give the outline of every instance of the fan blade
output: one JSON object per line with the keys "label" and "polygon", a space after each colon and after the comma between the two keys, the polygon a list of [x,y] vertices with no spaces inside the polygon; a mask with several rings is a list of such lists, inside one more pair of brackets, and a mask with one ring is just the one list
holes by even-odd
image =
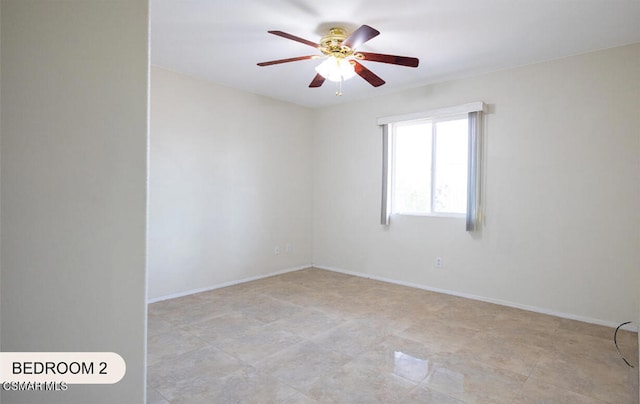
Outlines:
{"label": "fan blade", "polygon": [[302,38],[292,35],[282,31],[268,31],[268,33],[272,34],[288,39],[296,41],[315,48],[317,48],[321,45],[318,44]]}
{"label": "fan blade", "polygon": [[366,52],[359,52],[354,56],[359,59],[359,55],[362,55],[363,59],[369,61],[386,63],[405,66],[410,67],[417,67],[419,63],[419,59],[411,57],[400,56]]}
{"label": "fan blade", "polygon": [[342,45],[348,46],[352,49],[356,49],[361,45],[371,39],[380,34],[380,32],[373,28],[367,25],[362,25],[347,38],[343,41]]}
{"label": "fan blade", "polygon": [[322,75],[318,74],[317,74],[309,85],[310,88],[315,88],[319,87],[324,83],[325,79]]}
{"label": "fan blade", "polygon": [[308,56],[303,56],[284,59],[270,61],[257,63],[258,66],[268,66],[278,64],[291,62],[305,60],[313,59],[319,57],[319,55],[310,55]]}
{"label": "fan blade", "polygon": [[353,60],[355,72],[373,86],[378,87],[386,83],[385,81],[361,64],[354,60]]}

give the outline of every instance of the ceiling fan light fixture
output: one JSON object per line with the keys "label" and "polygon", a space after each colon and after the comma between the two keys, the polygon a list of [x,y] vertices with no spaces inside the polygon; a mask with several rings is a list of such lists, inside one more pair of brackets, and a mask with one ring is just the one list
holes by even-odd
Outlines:
{"label": "ceiling fan light fixture", "polygon": [[328,80],[336,82],[340,82],[354,77],[356,74],[354,66],[350,61],[343,58],[337,58],[333,56],[329,56],[327,59],[315,68],[316,72]]}
{"label": "ceiling fan light fixture", "polygon": [[[335,81],[338,85],[337,95],[341,95],[342,82],[356,75],[359,76],[373,86],[378,88],[386,82],[358,61],[363,60],[417,68],[420,60],[412,57],[357,51],[361,45],[380,34],[377,30],[367,25],[362,25],[348,35],[343,28],[331,28],[328,35],[324,36],[318,43],[301,38],[282,31],[270,30],[268,33],[301,43],[314,48],[327,57],[325,61],[315,68],[317,73],[310,83],[308,88],[319,88],[326,80]],[[321,55],[307,55],[258,63],[258,66],[267,66],[304,60],[314,59]]]}

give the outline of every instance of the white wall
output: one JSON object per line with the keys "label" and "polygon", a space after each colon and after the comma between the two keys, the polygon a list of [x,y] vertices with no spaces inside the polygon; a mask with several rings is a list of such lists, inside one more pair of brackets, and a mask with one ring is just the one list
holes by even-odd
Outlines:
{"label": "white wall", "polygon": [[[603,51],[462,80],[431,85],[385,97],[318,110],[314,140],[314,240],[313,261],[315,265],[377,276],[614,325],[637,317],[640,250],[640,130],[637,121],[640,104],[640,44]],[[480,235],[465,234],[463,220],[428,217],[393,217],[389,229],[380,225],[381,131],[375,124],[378,117],[455,105],[484,100],[491,108],[486,120],[484,203],[485,223]],[[433,269],[436,255],[443,257],[445,269]]]}
{"label": "white wall", "polygon": [[[2,250],[1,245],[2,233],[1,224],[1,187],[1,177],[2,179],[1,168],[2,167],[1,158],[2,154],[1,149],[2,130],[1,119],[0,120],[0,293],[2,289],[1,279],[2,277],[2,261],[1,254]],[[0,296],[0,352],[2,348],[2,300]],[[1,25],[2,17],[2,7],[0,3],[0,45],[2,41],[2,23]],[[0,50],[0,88],[2,75],[1,70],[2,65],[1,60],[1,47]],[[0,91],[0,117],[2,116],[1,103],[2,103],[1,90]],[[0,404],[2,403],[2,396],[0,392]]]}
{"label": "white wall", "polygon": [[2,0],[1,185],[2,351],[111,351],[120,354],[127,363],[125,379],[114,385],[70,385],[66,392],[46,393],[2,392],[3,401],[14,403],[140,403],[144,401],[145,371],[145,251],[146,223],[148,43],[148,5],[146,0],[76,1],[8,1]]}
{"label": "white wall", "polygon": [[[221,285],[227,283],[309,265],[311,261],[312,181],[311,168],[312,110],[235,90],[152,66],[151,81],[151,125],[149,243],[149,299],[155,300]],[[274,255],[274,246],[280,246],[280,255]],[[286,243],[291,244],[291,252],[286,252]]]}

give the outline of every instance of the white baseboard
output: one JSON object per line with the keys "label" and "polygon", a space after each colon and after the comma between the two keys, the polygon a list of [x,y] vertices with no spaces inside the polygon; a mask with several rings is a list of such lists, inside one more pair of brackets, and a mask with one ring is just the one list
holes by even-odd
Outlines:
{"label": "white baseboard", "polygon": [[266,278],[287,273],[309,268],[313,266],[311,263],[306,265],[285,269],[262,275],[240,279],[206,287],[194,289],[153,298],[147,300],[147,304],[149,304],[162,301],[186,296],[194,294],[208,291],[230,286]]}
{"label": "white baseboard", "polygon": [[[589,323],[614,328],[618,327],[619,323],[588,317],[565,313],[503,300],[490,298],[461,292],[431,287],[425,285],[397,280],[389,278],[363,273],[345,270],[333,267],[313,264],[313,267],[316,268],[345,274],[390,283],[419,289],[476,300],[529,311],[559,317]],[[637,325],[630,324],[621,328],[635,332],[639,331]]]}
{"label": "white baseboard", "polygon": [[[462,292],[443,289],[428,286],[411,282],[402,281],[365,273],[346,270],[334,267],[314,264],[309,264],[281,270],[262,275],[236,280],[206,287],[189,290],[146,300],[148,304],[181,297],[257,280],[300,270],[309,268],[311,267],[384,282],[465,298],[480,301],[496,304],[543,314],[609,327],[615,328],[620,324],[615,322],[571,314],[508,301],[470,294]],[[631,324],[621,328],[634,332],[638,332],[638,325]]]}

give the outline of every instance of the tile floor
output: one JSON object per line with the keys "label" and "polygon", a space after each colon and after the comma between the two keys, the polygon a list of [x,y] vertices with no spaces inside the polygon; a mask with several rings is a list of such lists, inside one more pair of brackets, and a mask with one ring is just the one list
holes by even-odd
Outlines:
{"label": "tile floor", "polygon": [[[476,301],[311,268],[252,282],[149,305],[148,340],[148,403],[544,403],[638,403],[638,371],[627,366],[619,357],[613,343],[613,329]],[[618,335],[620,349],[634,366],[638,364],[637,339],[636,333],[623,332]]]}

